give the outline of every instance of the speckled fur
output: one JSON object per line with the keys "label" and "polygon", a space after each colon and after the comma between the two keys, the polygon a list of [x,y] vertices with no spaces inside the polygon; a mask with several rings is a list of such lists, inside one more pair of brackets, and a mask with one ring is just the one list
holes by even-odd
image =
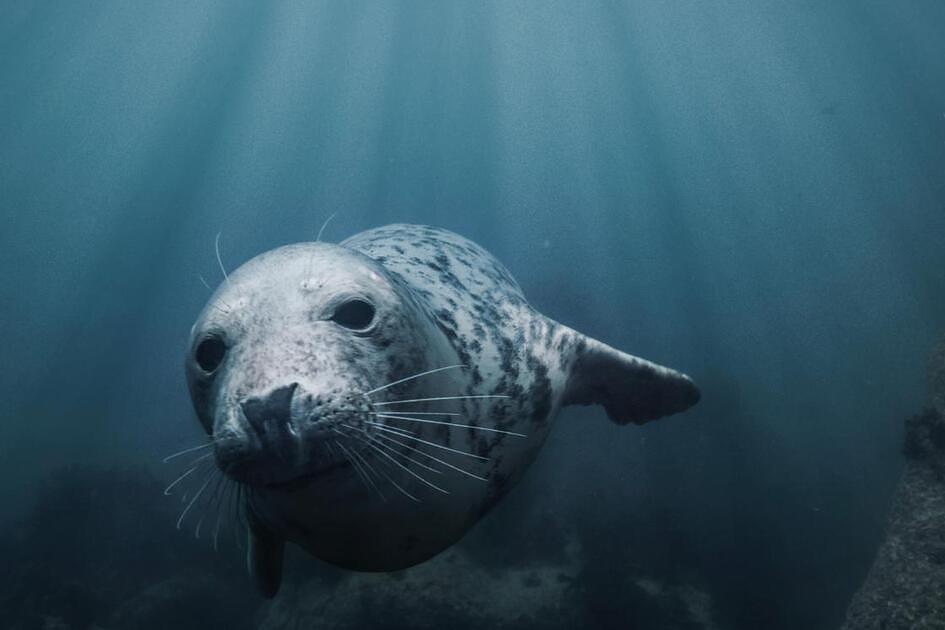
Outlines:
{"label": "speckled fur", "polygon": [[363,253],[382,264],[406,286],[410,286],[456,352],[459,362],[470,367],[459,391],[449,393],[473,395],[496,394],[511,397],[497,401],[473,399],[456,403],[468,423],[527,434],[527,442],[512,436],[467,430],[450,432],[450,446],[490,458],[481,471],[489,480],[488,490],[481,499],[481,510],[489,508],[514,484],[534,458],[548,432],[553,414],[558,408],[576,346],[581,343],[581,335],[542,316],[531,308],[518,284],[504,266],[479,245],[450,231],[426,226],[396,224],[367,231],[345,241],[342,245]]}

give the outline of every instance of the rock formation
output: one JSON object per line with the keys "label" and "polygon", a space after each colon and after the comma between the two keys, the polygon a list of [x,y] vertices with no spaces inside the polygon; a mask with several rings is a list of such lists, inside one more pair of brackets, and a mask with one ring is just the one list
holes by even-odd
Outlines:
{"label": "rock formation", "polygon": [[929,364],[929,386],[932,404],[934,408],[938,411],[940,415],[945,416],[945,339],[943,339],[933,352]]}
{"label": "rock formation", "polygon": [[855,596],[848,612],[844,630],[912,630],[945,628],[945,339],[932,354],[929,369],[931,407],[907,421],[904,454],[907,460],[903,476],[893,501],[887,538],[880,548],[873,566],[862,588]]}

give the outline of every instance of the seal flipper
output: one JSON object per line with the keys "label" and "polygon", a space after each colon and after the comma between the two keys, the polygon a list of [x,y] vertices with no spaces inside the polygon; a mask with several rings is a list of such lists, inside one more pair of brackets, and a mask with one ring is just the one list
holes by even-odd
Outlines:
{"label": "seal flipper", "polygon": [[249,525],[247,561],[249,572],[254,583],[262,595],[267,599],[275,596],[281,586],[284,545],[284,540],[276,534],[272,532],[253,515],[251,510],[247,510],[247,518]]}
{"label": "seal flipper", "polygon": [[700,391],[688,376],[673,370],[619,351],[600,342],[575,332],[578,340],[574,348],[573,360],[563,399],[563,405],[579,405],[602,404],[611,420],[618,424],[639,424],[684,411],[698,402],[701,396]]}

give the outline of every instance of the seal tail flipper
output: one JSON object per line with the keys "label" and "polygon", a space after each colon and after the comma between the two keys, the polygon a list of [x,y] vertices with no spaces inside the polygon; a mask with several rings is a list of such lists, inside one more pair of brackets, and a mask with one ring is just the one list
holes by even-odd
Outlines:
{"label": "seal tail flipper", "polygon": [[281,586],[284,545],[284,540],[267,528],[247,510],[247,519],[249,524],[247,560],[250,575],[257,588],[266,599],[273,598]]}
{"label": "seal tail flipper", "polygon": [[574,348],[574,356],[563,399],[563,405],[580,405],[599,404],[603,406],[611,420],[618,424],[639,424],[684,411],[698,402],[701,396],[699,389],[687,375],[622,352],[593,339],[575,332],[578,338]]}

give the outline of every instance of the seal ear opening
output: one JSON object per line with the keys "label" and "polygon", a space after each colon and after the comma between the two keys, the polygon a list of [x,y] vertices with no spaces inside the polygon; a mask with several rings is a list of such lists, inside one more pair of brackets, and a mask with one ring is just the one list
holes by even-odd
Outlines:
{"label": "seal ear opening", "polygon": [[275,596],[281,586],[284,547],[285,541],[267,528],[248,510],[247,517],[249,525],[247,561],[250,576],[262,596],[269,599]]}
{"label": "seal ear opening", "polygon": [[700,391],[688,376],[673,370],[622,352],[595,340],[582,335],[574,350],[575,356],[563,400],[563,405],[581,405],[598,404],[603,405],[611,421],[621,425],[629,423],[639,424],[684,411],[697,403],[701,396]]}

